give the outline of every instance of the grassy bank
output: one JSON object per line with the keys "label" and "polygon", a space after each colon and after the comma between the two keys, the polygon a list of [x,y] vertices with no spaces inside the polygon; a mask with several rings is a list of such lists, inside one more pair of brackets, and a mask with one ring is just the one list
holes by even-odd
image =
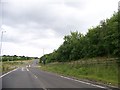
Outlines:
{"label": "grassy bank", "polygon": [[91,80],[96,82],[100,82],[103,83],[117,86],[118,84],[118,68],[117,64],[118,65],[116,61],[118,61],[114,58],[93,58],[91,59],[86,59],[72,62],[60,63],[57,62],[55,63],[46,64],[45,67],[43,64],[41,68],[43,70],[45,70],[50,71],[55,73],[62,74],[66,76],[70,76],[80,79],[86,79]]}

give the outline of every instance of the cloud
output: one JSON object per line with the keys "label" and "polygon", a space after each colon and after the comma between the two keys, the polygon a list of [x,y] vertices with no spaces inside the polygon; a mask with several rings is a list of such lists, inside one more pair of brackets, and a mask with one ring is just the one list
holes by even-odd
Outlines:
{"label": "cloud", "polygon": [[[4,53],[7,54],[10,50],[11,52],[10,53],[23,54],[27,55],[34,56],[38,55],[37,53],[41,53],[39,55],[43,55],[42,54],[42,51],[38,51],[42,48],[46,48],[46,53],[52,52],[53,50],[58,48],[61,43],[62,45],[64,35],[68,35],[71,31],[78,31],[85,34],[90,27],[98,25],[100,21],[109,17],[113,14],[113,12],[117,10],[117,4],[118,0],[105,0],[107,1],[101,0],[2,0],[0,5],[2,5],[2,10],[2,14],[0,16],[0,20],[2,17],[2,28],[7,31],[4,35],[4,45],[6,45],[7,46],[2,49],[6,49]],[[35,53],[29,52],[33,50],[35,52],[36,50],[36,53]],[[21,51],[17,52],[19,48],[20,50]],[[12,48],[16,47],[15,49]],[[11,48],[13,49],[12,52]]]}
{"label": "cloud", "polygon": [[[76,9],[72,7],[69,7],[62,3],[49,3],[41,2],[37,0],[36,0],[32,3],[24,2],[25,3],[21,2],[20,3],[19,2],[19,0],[18,1],[17,3],[19,3],[19,4],[16,4],[15,1],[13,0],[14,2],[10,3],[10,6],[8,1],[8,3],[7,3],[3,9],[3,24],[5,24],[11,26],[16,27],[24,25],[28,28],[28,27],[32,27],[33,26],[39,28],[48,28],[46,29],[51,28],[55,30],[55,31],[62,34],[62,35],[69,32],[70,31],[66,29],[67,24],[68,25],[72,25],[74,23],[78,23],[79,18],[78,15],[80,15],[79,11]],[[36,26],[33,25],[36,24]],[[28,0],[24,0],[26,1]],[[38,4],[39,2],[39,6]],[[73,18],[74,17],[76,18]]]}

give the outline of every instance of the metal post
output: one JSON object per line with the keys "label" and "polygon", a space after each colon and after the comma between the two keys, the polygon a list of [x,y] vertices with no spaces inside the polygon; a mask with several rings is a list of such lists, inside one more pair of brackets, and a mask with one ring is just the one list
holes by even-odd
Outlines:
{"label": "metal post", "polygon": [[2,30],[1,37],[0,48],[0,60],[2,63],[2,44],[3,34],[4,32]]}
{"label": "metal post", "polygon": [[44,47],[43,49],[43,57],[44,55]]}
{"label": "metal post", "polygon": [[44,48],[43,49],[43,56],[44,56],[43,60],[43,64],[45,65],[46,57],[44,55]]}
{"label": "metal post", "polygon": [[0,60],[2,63],[2,46],[3,34],[7,31],[2,31],[1,36],[0,49]]}

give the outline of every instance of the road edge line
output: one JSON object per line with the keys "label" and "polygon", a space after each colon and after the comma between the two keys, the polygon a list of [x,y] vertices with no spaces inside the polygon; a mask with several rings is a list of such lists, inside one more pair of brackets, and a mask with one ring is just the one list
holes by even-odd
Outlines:
{"label": "road edge line", "polygon": [[19,68],[15,68],[17,69],[14,69],[0,76],[0,78],[1,78],[12,72],[17,70]]}
{"label": "road edge line", "polygon": [[60,77],[70,80],[82,83],[93,86],[100,88],[107,88],[99,85],[97,85],[90,83],[78,80],[67,77],[63,76],[60,76]]}

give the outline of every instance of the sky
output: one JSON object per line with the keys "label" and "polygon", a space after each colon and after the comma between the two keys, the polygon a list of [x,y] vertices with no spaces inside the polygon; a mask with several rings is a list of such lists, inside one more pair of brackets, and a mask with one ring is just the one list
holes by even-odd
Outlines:
{"label": "sky", "polygon": [[40,57],[44,54],[47,54],[52,52],[56,49],[62,44],[64,40],[63,39],[65,35],[69,35],[71,31],[78,31],[83,34],[87,33],[89,28],[94,27],[98,25],[100,21],[111,17],[114,12],[117,12],[118,8],[118,1],[120,0],[0,0],[0,36],[2,31],[6,31],[7,32],[3,33],[2,48],[2,55],[16,55],[23,56]]}

